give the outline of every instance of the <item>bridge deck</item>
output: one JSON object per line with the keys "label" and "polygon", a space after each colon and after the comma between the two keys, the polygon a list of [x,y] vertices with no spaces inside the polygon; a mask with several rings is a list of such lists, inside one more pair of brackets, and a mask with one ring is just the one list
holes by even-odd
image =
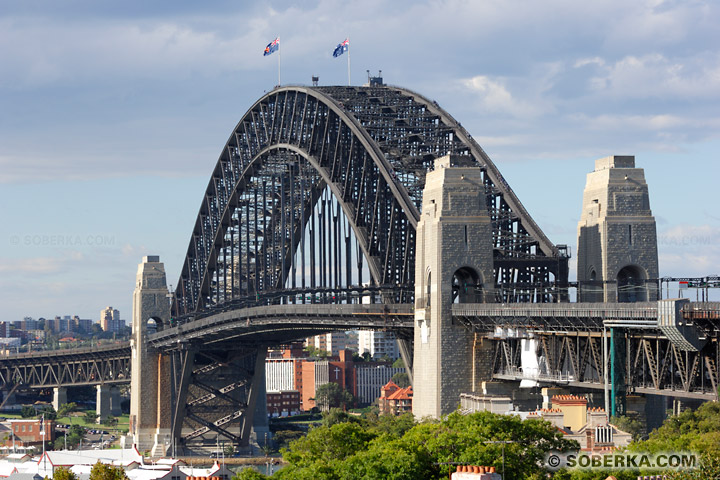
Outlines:
{"label": "bridge deck", "polygon": [[657,302],[643,302],[641,303],[560,303],[536,304],[456,304],[452,306],[452,312],[454,317],[478,330],[492,330],[496,328],[503,327],[566,331],[599,331],[609,323],[630,328],[650,328],[657,325],[658,309]]}
{"label": "bridge deck", "polygon": [[182,342],[202,341],[206,345],[229,342],[240,342],[278,344],[313,335],[317,332],[334,330],[373,329],[391,329],[405,337],[410,337],[413,324],[413,307],[409,304],[342,304],[338,305],[318,304],[290,304],[249,307],[231,311],[225,311],[168,328],[148,336],[149,342],[157,348],[173,350]]}

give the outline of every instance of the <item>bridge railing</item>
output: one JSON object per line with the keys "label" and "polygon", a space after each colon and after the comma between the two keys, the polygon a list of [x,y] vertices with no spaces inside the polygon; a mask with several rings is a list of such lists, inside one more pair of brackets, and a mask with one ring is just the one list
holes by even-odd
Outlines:
{"label": "bridge railing", "polygon": [[380,285],[378,286],[351,286],[344,288],[325,288],[291,289],[263,292],[259,292],[253,297],[245,297],[213,305],[207,305],[203,310],[181,315],[174,315],[171,319],[169,327],[181,325],[220,313],[234,311],[245,308],[276,305],[337,304],[411,304],[414,296],[414,291],[411,286],[403,285]]}

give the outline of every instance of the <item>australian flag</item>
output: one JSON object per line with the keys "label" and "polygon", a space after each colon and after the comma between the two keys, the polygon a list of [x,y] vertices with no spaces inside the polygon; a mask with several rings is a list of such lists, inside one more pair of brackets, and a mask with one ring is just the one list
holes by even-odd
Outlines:
{"label": "australian flag", "polygon": [[338,57],[347,51],[349,47],[349,39],[345,39],[342,43],[338,44],[333,53],[333,57]]}
{"label": "australian flag", "polygon": [[276,39],[275,39],[266,46],[264,50],[264,56],[267,56],[279,49],[279,43],[280,41],[278,36]]}

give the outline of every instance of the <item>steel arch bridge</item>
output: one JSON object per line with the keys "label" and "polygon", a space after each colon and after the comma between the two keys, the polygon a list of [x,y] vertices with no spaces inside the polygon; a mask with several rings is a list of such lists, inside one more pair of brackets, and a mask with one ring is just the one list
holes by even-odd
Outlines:
{"label": "steel arch bridge", "polygon": [[173,315],[187,315],[231,302],[254,300],[272,293],[345,288],[351,285],[405,286],[393,301],[407,303],[413,300],[415,231],[420,214],[425,173],[433,168],[433,159],[448,154],[463,155],[482,169],[485,193],[494,231],[494,263],[499,302],[550,302],[559,300],[567,290],[568,260],[564,250],[552,244],[528,213],[486,153],[458,123],[435,102],[403,88],[383,86],[364,87],[281,87],[260,98],[240,120],[222,151],[207,188],[193,230],[173,304]]}
{"label": "steel arch bridge", "polygon": [[[218,337],[210,344],[183,334],[181,341],[161,342],[162,330],[203,319],[241,317],[249,310],[276,305],[392,303],[414,306],[415,231],[419,220],[426,172],[433,169],[435,159],[448,154],[464,157],[465,163],[480,166],[487,207],[493,226],[494,268],[497,302],[556,302],[567,298],[568,260],[565,250],[552,244],[533,220],[485,152],[457,122],[435,102],[403,88],[377,85],[360,87],[280,87],[261,97],[242,117],[223,148],[206,189],[192,233],[171,307],[172,325],[159,325],[154,347],[171,355],[173,438],[189,441],[213,432],[240,443],[246,442],[257,392],[260,352],[270,344],[307,336],[307,328],[280,326],[263,337],[242,335],[231,329],[218,329]],[[397,328],[405,336],[400,347],[410,368],[408,325]],[[366,328],[376,328],[383,320],[368,318]],[[318,322],[314,330],[333,330]],[[234,422],[240,433],[231,431]]]}

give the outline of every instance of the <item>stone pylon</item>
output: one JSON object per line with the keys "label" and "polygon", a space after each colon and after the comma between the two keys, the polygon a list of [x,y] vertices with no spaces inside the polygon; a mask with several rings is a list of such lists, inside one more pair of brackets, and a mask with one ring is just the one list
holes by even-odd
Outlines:
{"label": "stone pylon", "polygon": [[452,303],[480,303],[492,301],[494,294],[492,227],[486,206],[486,195],[481,171],[468,157],[446,156],[436,160],[434,170],[426,175],[421,218],[417,226],[416,245],[414,357],[413,368],[413,412],[416,417],[428,416],[438,418],[455,410],[460,402],[460,393],[473,391],[473,380],[486,379],[477,374],[474,349],[482,348],[475,342],[474,334],[461,325],[453,324],[451,309]]}
{"label": "stone pylon", "polygon": [[148,331],[161,329],[170,322],[170,306],[164,266],[159,260],[159,256],[145,256],[138,268],[133,299],[132,333],[131,346],[132,352],[130,434],[135,445],[140,452],[150,451],[153,456],[165,455],[171,441],[170,361],[168,357],[162,355],[146,343]]}
{"label": "stone pylon", "polygon": [[621,302],[654,301],[658,299],[658,261],[656,223],[650,209],[648,188],[642,168],[635,168],[635,156],[611,156],[596,160],[594,171],[588,174],[583,199],[583,209],[578,227],[577,274],[579,285],[579,300],[585,302]]}

